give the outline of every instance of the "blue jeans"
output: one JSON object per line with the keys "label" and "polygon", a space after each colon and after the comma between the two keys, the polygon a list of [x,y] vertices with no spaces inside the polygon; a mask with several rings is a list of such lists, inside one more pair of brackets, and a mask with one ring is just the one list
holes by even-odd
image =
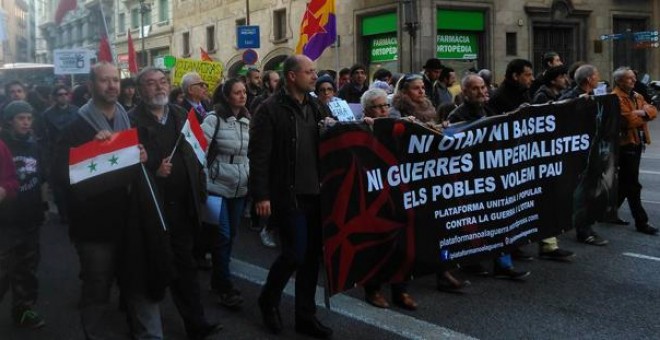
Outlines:
{"label": "blue jeans", "polygon": [[244,212],[246,199],[245,197],[231,198],[224,198],[223,196],[220,210],[219,223],[212,252],[213,267],[212,271],[211,286],[213,290],[220,293],[229,291],[233,288],[229,266],[233,242]]}
{"label": "blue jeans", "polygon": [[500,268],[505,269],[509,269],[513,268],[513,264],[512,259],[510,254],[505,254],[495,259],[495,264]]}

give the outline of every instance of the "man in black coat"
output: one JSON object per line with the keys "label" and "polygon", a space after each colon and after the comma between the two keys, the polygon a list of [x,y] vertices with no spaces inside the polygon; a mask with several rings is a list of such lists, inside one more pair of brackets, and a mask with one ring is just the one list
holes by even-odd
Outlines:
{"label": "man in black coat", "polygon": [[343,85],[340,89],[338,93],[338,97],[345,100],[349,103],[360,103],[361,96],[368,89],[366,69],[365,65],[356,64],[351,67],[350,72],[350,82]]}
{"label": "man in black coat", "polygon": [[533,66],[528,60],[520,59],[513,59],[507,66],[504,80],[495,92],[492,98],[489,99],[488,105],[496,115],[502,114],[517,109],[520,105],[531,102],[529,88],[534,79],[533,72]]}
{"label": "man in black coat", "polygon": [[279,309],[282,292],[292,274],[296,271],[295,315],[297,332],[319,338],[329,337],[332,333],[331,329],[321,324],[316,318],[315,294],[322,246],[320,201],[319,154],[319,124],[331,114],[327,107],[308,94],[314,90],[317,77],[313,62],[305,56],[297,55],[286,59],[283,64],[284,88],[267,99],[259,108],[252,121],[248,154],[250,161],[250,172],[249,189],[254,199],[257,215],[266,217],[270,215],[271,221],[279,227],[282,252],[273,263],[259,299],[259,304],[265,325],[274,333],[282,332],[282,324]]}
{"label": "man in black coat", "polygon": [[136,79],[142,102],[129,113],[133,126],[137,128],[139,139],[150,156],[145,165],[150,174],[156,178],[156,184],[164,209],[164,217],[168,230],[176,275],[171,282],[170,287],[174,302],[182,316],[189,339],[202,339],[218,331],[223,327],[219,324],[211,324],[206,320],[201,302],[201,294],[197,275],[196,262],[193,256],[193,247],[195,239],[201,228],[201,208],[206,196],[205,179],[202,166],[196,157],[192,148],[181,136],[181,131],[187,119],[187,114],[177,106],[168,103],[168,96],[170,89],[169,82],[164,72],[159,69],[150,67],[142,70]]}

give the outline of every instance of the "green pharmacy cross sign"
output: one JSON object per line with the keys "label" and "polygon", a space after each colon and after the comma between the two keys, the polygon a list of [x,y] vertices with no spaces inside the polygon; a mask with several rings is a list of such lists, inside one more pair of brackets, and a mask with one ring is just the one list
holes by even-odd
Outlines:
{"label": "green pharmacy cross sign", "polygon": [[438,59],[470,60],[477,59],[478,53],[478,42],[477,35],[473,33],[455,33],[439,32],[437,38],[437,48],[436,55]]}

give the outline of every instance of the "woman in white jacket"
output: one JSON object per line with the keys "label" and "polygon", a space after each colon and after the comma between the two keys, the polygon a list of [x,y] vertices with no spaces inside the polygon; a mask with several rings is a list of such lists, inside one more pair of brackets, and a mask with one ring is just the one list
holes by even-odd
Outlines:
{"label": "woman in white jacket", "polygon": [[201,125],[207,140],[214,150],[209,150],[210,154],[216,153],[214,159],[208,162],[207,187],[210,195],[220,196],[222,200],[220,212],[218,232],[212,252],[213,264],[211,282],[212,289],[219,296],[218,303],[230,308],[236,308],[244,301],[240,293],[232,284],[229,266],[233,241],[240,223],[245,207],[249,169],[247,154],[249,138],[249,129],[250,115],[245,106],[247,97],[245,84],[236,79],[229,79],[218,89],[221,93],[214,107],[214,113],[207,116]]}

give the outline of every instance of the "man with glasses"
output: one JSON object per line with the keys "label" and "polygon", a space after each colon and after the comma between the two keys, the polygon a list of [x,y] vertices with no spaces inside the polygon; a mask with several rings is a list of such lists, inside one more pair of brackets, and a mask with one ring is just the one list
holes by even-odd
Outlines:
{"label": "man with glasses", "polygon": [[199,122],[202,122],[211,109],[210,105],[207,103],[208,97],[208,84],[204,82],[199,74],[195,72],[188,72],[182,78],[181,86],[185,97],[183,105],[187,113],[192,107],[195,111]]}
{"label": "man with glasses", "polygon": [[252,120],[248,153],[250,164],[249,189],[254,200],[257,215],[270,218],[270,222],[278,226],[281,244],[281,253],[273,263],[258,301],[264,323],[271,332],[278,334],[283,328],[279,308],[282,293],[291,276],[296,272],[295,310],[295,328],[297,332],[317,338],[326,338],[332,335],[332,330],[319,322],[315,315],[316,310],[315,297],[322,246],[319,164],[319,126],[330,114],[329,109],[309,94],[315,89],[317,77],[314,62],[306,56],[296,55],[287,58],[283,63],[283,74],[284,86],[264,102],[258,109]]}
{"label": "man with glasses", "polygon": [[[140,72],[136,78],[137,88],[141,98],[141,103],[128,113],[133,126],[137,128],[140,142],[150,156],[144,166],[153,176],[164,206],[163,213],[167,225],[175,275],[170,284],[170,290],[175,304],[183,320],[185,329],[189,339],[203,339],[221,329],[221,324],[212,324],[207,321],[201,301],[200,290],[193,250],[195,239],[201,228],[200,213],[203,200],[206,194],[205,179],[202,168],[194,154],[193,148],[179,137],[187,118],[187,113],[179,107],[169,103],[170,83],[163,70],[149,66]],[[146,339],[162,338],[161,319],[145,316],[142,322],[154,326],[144,334]],[[156,302],[152,309],[158,312],[157,299],[148,293],[149,302]],[[129,297],[129,308],[133,308],[134,297]],[[138,319],[128,319],[132,322],[139,326]]]}
{"label": "man with glasses", "polygon": [[67,224],[66,203],[65,194],[68,183],[62,181],[66,176],[63,174],[53,174],[59,168],[52,160],[64,158],[68,151],[64,149],[58,148],[57,142],[62,136],[65,127],[73,121],[77,116],[78,107],[70,104],[70,93],[67,87],[63,85],[54,86],[51,96],[54,104],[44,112],[43,116],[44,124],[43,138],[44,156],[44,163],[49,171],[47,174],[49,183],[53,191],[54,200],[60,216],[60,220],[63,224]]}

